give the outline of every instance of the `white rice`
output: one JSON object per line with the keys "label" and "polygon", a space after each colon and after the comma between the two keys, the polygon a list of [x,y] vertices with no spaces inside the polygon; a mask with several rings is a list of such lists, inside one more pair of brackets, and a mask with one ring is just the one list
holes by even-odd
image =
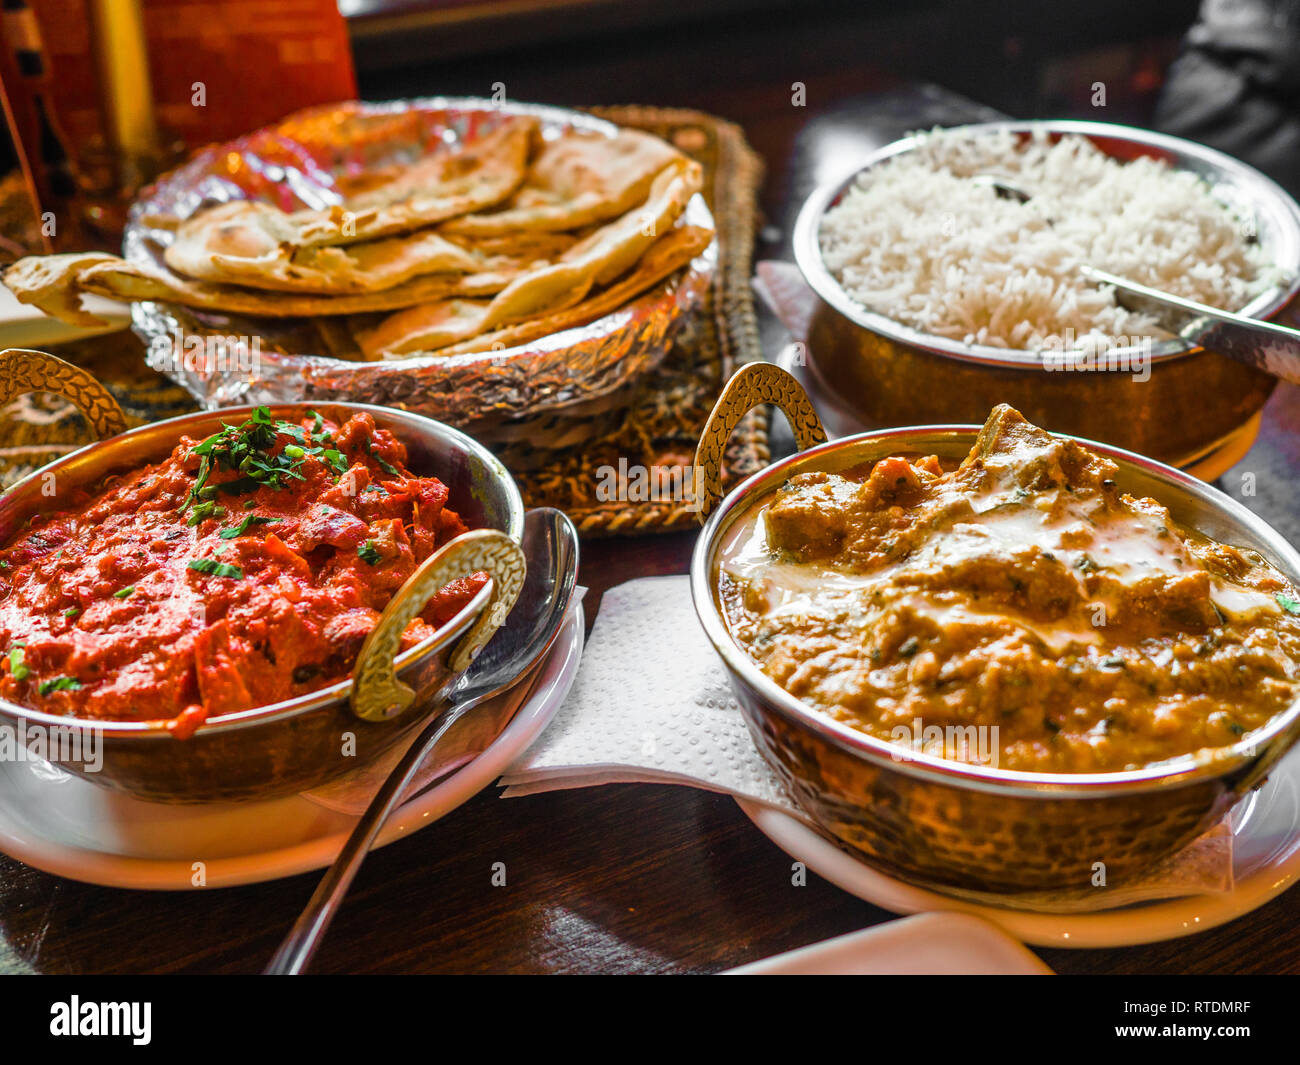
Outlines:
{"label": "white rice", "polygon": [[[1041,134],[1020,144],[1010,131],[980,133],[934,131],[924,136],[917,148],[865,171],[821,222],[820,240],[825,262],[849,295],[869,309],[924,332],[973,344],[1036,350],[1076,338],[1111,343],[1117,338],[1168,337],[1151,317],[1118,307],[1111,290],[1099,288],[1078,274],[1082,263],[1221,309],[1239,309],[1270,283],[1248,221],[1215,197],[1200,177],[1144,157],[1125,163],[1107,156],[1084,137],[1069,135],[1052,144]],[[1018,203],[968,179],[977,173],[1004,176],[1031,194],[1029,202]]]}

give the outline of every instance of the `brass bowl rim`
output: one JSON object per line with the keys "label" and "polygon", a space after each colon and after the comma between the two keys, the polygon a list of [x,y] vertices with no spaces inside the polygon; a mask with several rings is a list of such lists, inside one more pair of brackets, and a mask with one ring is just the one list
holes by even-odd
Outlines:
{"label": "brass bowl rim", "polygon": [[[1021,120],[975,123],[952,127],[947,131],[1031,133],[1039,129],[1050,133],[1101,137],[1189,157],[1203,163],[1205,171],[1232,178],[1237,188],[1248,191],[1251,206],[1277,216],[1277,261],[1269,264],[1283,276],[1235,313],[1263,320],[1271,318],[1300,292],[1300,204],[1278,184],[1258,170],[1222,152],[1185,139],[1123,124],[1075,120]],[[874,151],[849,174],[820,184],[808,197],[799,211],[792,235],[794,258],[804,279],[820,299],[854,325],[892,341],[930,354],[985,365],[1046,372],[1040,351],[968,344],[914,329],[856,302],[825,266],[819,243],[820,222],[832,203],[867,170],[892,157],[912,150],[928,133],[905,136]],[[1153,363],[1204,352],[1204,348],[1174,338],[1151,344],[1149,359]],[[1138,347],[1117,347],[1106,354],[1122,368],[1140,353]]]}
{"label": "brass bowl rim", "polygon": [[[1300,716],[1300,698],[1264,725],[1229,747],[1206,749],[1136,769],[1117,772],[1068,774],[1018,771],[963,763],[901,748],[841,723],[787,692],[764,673],[730,633],[717,601],[714,575],[721,534],[731,522],[757,505],[788,477],[837,452],[884,443],[892,445],[878,456],[909,450],[906,443],[919,437],[943,435],[972,443],[981,426],[965,424],[937,424],[870,431],[836,439],[779,460],[738,484],[712,512],[695,545],[690,566],[690,587],[695,610],[709,640],[734,679],[739,680],[770,709],[839,750],[874,765],[925,780],[973,790],[1034,799],[1099,798],[1181,786],[1225,776],[1245,767],[1267,750],[1270,743]],[[1268,524],[1232,498],[1191,475],[1146,456],[1076,436],[1053,434],[1061,439],[1073,440],[1125,467],[1156,479],[1173,491],[1193,497],[1267,545],[1272,555],[1269,561],[1300,585],[1300,554]]]}
{"label": "brass bowl rim", "polygon": [[[43,477],[76,460],[101,452],[122,451],[122,442],[152,435],[173,441],[154,461],[160,461],[189,429],[246,416],[258,407],[267,405],[275,415],[335,409],[376,414],[386,423],[399,422],[413,434],[399,437],[405,445],[418,438],[445,440],[482,462],[506,497],[509,527],[503,531],[517,541],[522,538],[524,518],[523,499],[511,474],[491,451],[460,430],[417,412],[371,404],[325,399],[318,402],[285,402],[250,404],[197,411],[138,426],[116,435],[84,446],[29,474],[0,494],[0,513]],[[306,714],[345,698],[353,683],[352,677],[288,700],[220,715],[202,724],[187,743],[216,734],[275,723]],[[0,716],[53,728],[93,730],[110,739],[175,742],[164,718],[141,721],[112,721],[48,713],[0,698]],[[491,589],[485,587],[448,622],[438,628],[431,637],[398,655],[393,666],[398,673],[450,645],[465,632],[487,603]],[[111,468],[112,456],[99,459]]]}

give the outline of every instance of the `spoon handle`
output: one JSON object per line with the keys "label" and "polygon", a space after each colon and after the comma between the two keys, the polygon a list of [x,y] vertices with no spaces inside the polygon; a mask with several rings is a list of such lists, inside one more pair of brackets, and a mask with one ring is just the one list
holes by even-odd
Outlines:
{"label": "spoon handle", "polygon": [[445,734],[460,717],[490,693],[454,704],[425,727],[383,782],[304,909],[263,972],[268,975],[299,975],[311,960],[380,830],[423,763]]}
{"label": "spoon handle", "polygon": [[1221,310],[1144,286],[1085,265],[1081,270],[1091,281],[1113,286],[1121,303],[1132,309],[1152,313],[1165,324],[1173,326],[1184,340],[1255,367],[1290,383],[1300,383],[1300,331]]}
{"label": "spoon handle", "polygon": [[[378,834],[419,770],[468,712],[484,702],[520,684],[530,689],[564,626],[575,591],[579,549],[576,529],[563,513],[552,508],[534,508],[525,515],[523,543],[527,556],[525,585],[505,624],[452,693],[451,706],[425,726],[388,774],[299,917],[263,972],[267,974],[300,974],[308,965]],[[441,753],[443,769],[453,764],[472,738],[456,733]],[[479,737],[492,729],[476,719],[469,722]],[[502,729],[510,718],[506,714],[495,723]]]}

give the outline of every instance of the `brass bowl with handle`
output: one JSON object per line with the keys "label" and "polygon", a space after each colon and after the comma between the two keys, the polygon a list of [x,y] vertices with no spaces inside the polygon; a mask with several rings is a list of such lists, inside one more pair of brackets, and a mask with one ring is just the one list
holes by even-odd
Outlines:
{"label": "brass bowl with handle", "polygon": [[[0,699],[0,726],[15,729],[15,735],[77,736],[57,765],[92,782],[148,800],[176,803],[265,799],[307,790],[374,761],[425,723],[508,614],[522,585],[525,566],[521,546],[525,506],[512,476],[491,452],[464,434],[430,418],[398,409],[343,402],[271,405],[274,417],[298,420],[312,409],[339,422],[363,411],[404,442],[412,471],[440,478],[450,490],[449,503],[471,528],[426,559],[391,599],[363,645],[350,678],[290,700],[212,717],[185,740],[170,734],[165,721],[98,721],[51,714]],[[88,372],[46,353],[13,349],[0,352],[0,404],[29,391],[57,392],[77,405],[101,439],[33,473],[0,496],[0,543],[7,543],[30,517],[57,510],[76,488],[91,488],[108,475],[165,459],[183,434],[201,439],[256,409],[248,406],[187,414],[130,430],[113,396]],[[419,645],[398,654],[402,630],[435,592],[452,580],[484,570],[492,579],[456,616]]]}
{"label": "brass bowl with handle", "polygon": [[[1227,810],[1258,785],[1300,736],[1300,701],[1230,747],[1208,750],[1132,771],[1090,774],[1029,773],[956,762],[899,748],[838,722],[785,691],[762,671],[730,633],[718,595],[719,558],[728,531],[796,473],[843,470],[901,453],[937,454],[941,459],[961,459],[973,445],[979,426],[924,426],[865,433],[828,442],[807,394],[792,376],[771,364],[751,364],[735,373],[710,416],[696,456],[705,526],[693,554],[690,576],[694,606],[708,638],[722,660],[754,741],[802,811],[840,844],[893,875],[944,892],[1015,905],[1017,895],[1040,907],[1044,892],[1066,905],[1095,891],[1099,870],[1109,887],[1130,883],[1224,816]],[[1278,533],[1244,507],[1189,474],[1116,447],[1081,441],[1117,464],[1120,489],[1164,502],[1176,521],[1221,541],[1257,551],[1291,580],[1300,582],[1300,556]],[[790,420],[801,450],[746,479],[723,498],[719,469],[727,438],[745,412],[764,402],[779,406]]]}
{"label": "brass bowl with handle", "polygon": [[[1118,367],[1138,366],[1139,372],[1108,370],[1073,372],[1055,368],[1036,351],[969,344],[916,330],[862,305],[835,279],[821,255],[820,232],[824,217],[864,171],[915,150],[923,134],[903,138],[875,151],[854,174],[823,183],[804,202],[793,230],[793,250],[800,272],[816,297],[807,334],[807,362],[821,386],[848,410],[859,428],[980,421],[996,403],[1009,402],[1034,424],[1123,447],[1184,468],[1255,436],[1258,415],[1277,383],[1267,372],[1175,337],[1154,342],[1148,350],[1125,346],[1108,353]],[[992,121],[958,128],[972,134],[1009,132],[1023,139],[1033,135],[1085,137],[1106,154],[1124,160],[1142,157],[1164,161],[1175,170],[1196,174],[1250,219],[1264,260],[1277,277],[1239,312],[1264,321],[1282,316],[1300,295],[1300,205],[1274,181],[1236,159],[1192,141],[1121,124],[1068,120]]]}

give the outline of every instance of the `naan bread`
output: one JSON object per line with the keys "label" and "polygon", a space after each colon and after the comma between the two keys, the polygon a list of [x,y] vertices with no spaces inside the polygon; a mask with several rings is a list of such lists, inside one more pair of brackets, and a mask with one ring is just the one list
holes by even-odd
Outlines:
{"label": "naan bread", "polygon": [[55,317],[78,324],[100,324],[97,318],[81,309],[81,294],[90,293],[124,301],[158,300],[206,310],[276,318],[306,316],[350,315],[378,311],[391,311],[453,296],[486,297],[504,288],[512,278],[508,275],[489,272],[471,275],[427,275],[379,292],[350,295],[307,295],[261,292],[253,289],[195,281],[178,276],[161,265],[145,266],[100,253],[27,257],[16,262],[5,271],[3,281],[22,303],[33,305]]}
{"label": "naan bread", "polygon": [[645,201],[615,221],[605,225],[563,253],[555,263],[520,275],[494,298],[486,316],[485,330],[572,306],[584,298],[593,285],[606,284],[629,269],[659,236],[671,229],[703,182],[700,166],[684,157],[679,156],[656,176]]}
{"label": "naan bread", "polygon": [[118,261],[117,257],[104,253],[73,253],[24,257],[5,269],[3,276],[4,283],[20,302],[36,306],[46,314],[65,322],[82,326],[95,327],[107,324],[104,320],[82,308],[81,290],[74,282],[81,272],[97,264]]}
{"label": "naan bread", "polygon": [[474,273],[482,268],[481,258],[430,231],[337,247],[295,247],[289,241],[294,233],[284,214],[268,204],[234,201],[206,211],[181,224],[163,257],[169,267],[193,279],[284,291],[328,294],[380,291],[426,273]]}
{"label": "naan bread", "polygon": [[[640,261],[661,236],[668,235],[701,181],[699,167],[659,139],[629,130],[612,137],[572,131],[542,145],[536,119],[511,117],[467,149],[435,153],[400,171],[384,174],[337,209],[286,213],[269,204],[246,200],[214,206],[176,224],[171,246],[147,261],[131,262],[101,252],[24,258],[5,271],[4,282],[20,300],[76,324],[101,324],[80,305],[85,293],[126,300],[156,300],[211,311],[271,318],[376,315],[415,307],[409,321],[393,315],[365,335],[371,354],[417,342],[404,339],[419,332],[419,346],[451,348],[547,319],[568,309],[582,315],[625,287],[611,284]],[[533,168],[528,153],[540,144]]]}
{"label": "naan bread", "polygon": [[567,309],[481,335],[491,301],[451,300],[401,311],[383,320],[374,329],[358,334],[356,340],[367,360],[403,357],[414,352],[432,352],[442,356],[510,347],[590,322],[613,311],[692,260],[705,249],[713,238],[712,230],[694,225],[675,229],[653,244],[630,274],[591,297]]}
{"label": "naan bread", "polygon": [[556,259],[589,233],[587,229],[573,231],[520,231],[488,236],[465,236],[454,234],[445,234],[454,244],[483,259],[527,265],[539,262],[549,262]]}
{"label": "naan bread", "polygon": [[298,231],[297,245],[346,244],[424,227],[498,204],[512,194],[524,181],[531,146],[540,124],[531,116],[512,116],[491,132],[464,148],[431,153],[403,171],[392,180],[348,199],[344,204],[325,211],[297,211],[287,216]]}
{"label": "naan bread", "polygon": [[669,165],[686,158],[661,139],[635,130],[622,130],[613,136],[581,131],[569,131],[547,143],[530,168],[524,184],[500,210],[457,217],[442,226],[446,233],[485,237],[517,230],[570,230],[620,216],[644,200],[655,177]]}
{"label": "naan bread", "polygon": [[450,299],[397,312],[382,321],[372,330],[359,333],[356,338],[359,347],[368,361],[415,351],[431,351],[477,335],[482,331],[490,301]]}
{"label": "naan bread", "polygon": [[[232,201],[201,210],[175,226],[175,238],[165,255],[169,267],[196,280],[239,283],[291,291],[334,292],[374,291],[419,274],[450,270],[469,271],[475,267],[454,261],[453,246],[431,234],[422,234],[413,246],[374,246],[378,238],[431,226],[452,217],[497,203],[512,193],[524,179],[531,141],[538,125],[534,118],[512,118],[465,149],[435,152],[403,170],[396,177],[329,209],[288,212],[258,201]],[[352,245],[370,241],[368,251],[358,254],[354,262],[314,249],[327,245]],[[361,276],[378,262],[387,268],[373,283]]]}

